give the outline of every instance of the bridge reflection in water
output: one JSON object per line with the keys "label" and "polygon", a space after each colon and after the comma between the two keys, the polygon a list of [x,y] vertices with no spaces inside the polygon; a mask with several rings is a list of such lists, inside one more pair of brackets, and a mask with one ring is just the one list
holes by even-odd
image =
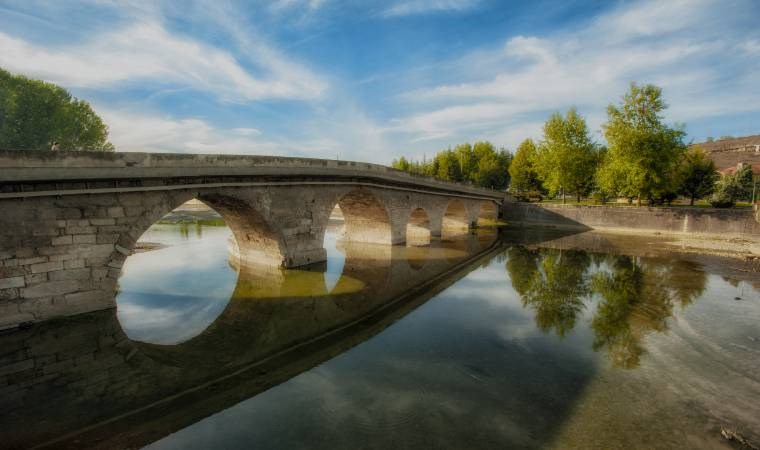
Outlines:
{"label": "bridge reflection in water", "polygon": [[147,444],[263,391],[337,355],[371,337],[471,271],[501,250],[494,231],[481,230],[478,234],[466,234],[432,242],[428,247],[405,247],[350,243],[342,243],[345,256],[342,274],[329,290],[322,265],[305,270],[289,270],[240,267],[236,287],[223,312],[203,332],[176,345],[154,344],[128,339],[113,309],[46,322],[27,329],[0,336],[0,346],[5,356],[0,370],[9,375],[0,398],[0,441],[12,448],[44,444],[56,446],[134,447]]}

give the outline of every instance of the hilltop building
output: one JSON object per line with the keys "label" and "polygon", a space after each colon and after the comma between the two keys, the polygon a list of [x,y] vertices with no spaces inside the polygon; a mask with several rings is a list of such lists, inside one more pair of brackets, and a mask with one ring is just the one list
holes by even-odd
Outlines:
{"label": "hilltop building", "polygon": [[733,174],[745,164],[750,164],[754,174],[760,175],[760,135],[723,139],[692,144],[701,147],[715,163],[719,171],[723,174]]}

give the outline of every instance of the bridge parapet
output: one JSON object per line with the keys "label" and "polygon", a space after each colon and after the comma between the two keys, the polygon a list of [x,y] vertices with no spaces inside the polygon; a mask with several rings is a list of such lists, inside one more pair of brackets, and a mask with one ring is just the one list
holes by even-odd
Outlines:
{"label": "bridge parapet", "polygon": [[54,192],[65,194],[67,190],[114,189],[128,190],[151,187],[155,188],[184,185],[221,185],[263,183],[326,183],[355,182],[378,183],[388,187],[395,186],[484,198],[501,201],[505,193],[463,184],[441,181],[430,177],[404,172],[382,165],[359,162],[292,157],[189,154],[82,152],[35,152],[0,150],[0,198],[14,195],[29,196],[34,192]]}

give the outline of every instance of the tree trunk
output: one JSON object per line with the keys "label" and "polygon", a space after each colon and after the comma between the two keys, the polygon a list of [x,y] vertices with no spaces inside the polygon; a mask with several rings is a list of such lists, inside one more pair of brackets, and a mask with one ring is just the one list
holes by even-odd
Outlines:
{"label": "tree trunk", "polygon": [[637,197],[637,207],[640,207],[641,205],[641,197],[639,194]]}
{"label": "tree trunk", "polygon": [[696,198],[692,195],[690,199],[690,206],[694,206],[695,199]]}
{"label": "tree trunk", "polygon": [[577,195],[577,203],[580,203],[581,201],[581,197],[578,193]]}
{"label": "tree trunk", "polygon": [[566,194],[563,188],[562,191],[562,203],[565,204],[566,202]]}

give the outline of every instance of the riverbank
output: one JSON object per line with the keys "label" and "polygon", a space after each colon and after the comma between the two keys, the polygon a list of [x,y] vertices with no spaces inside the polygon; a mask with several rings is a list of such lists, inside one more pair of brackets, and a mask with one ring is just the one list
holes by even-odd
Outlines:
{"label": "riverbank", "polygon": [[760,225],[755,216],[755,212],[749,209],[730,210],[710,208],[666,208],[562,205],[507,202],[502,208],[502,216],[511,226],[551,228],[583,231],[592,230],[599,233],[626,235],[657,236],[662,238],[661,243],[673,250],[689,253],[710,254],[735,258],[751,261],[760,260]]}

